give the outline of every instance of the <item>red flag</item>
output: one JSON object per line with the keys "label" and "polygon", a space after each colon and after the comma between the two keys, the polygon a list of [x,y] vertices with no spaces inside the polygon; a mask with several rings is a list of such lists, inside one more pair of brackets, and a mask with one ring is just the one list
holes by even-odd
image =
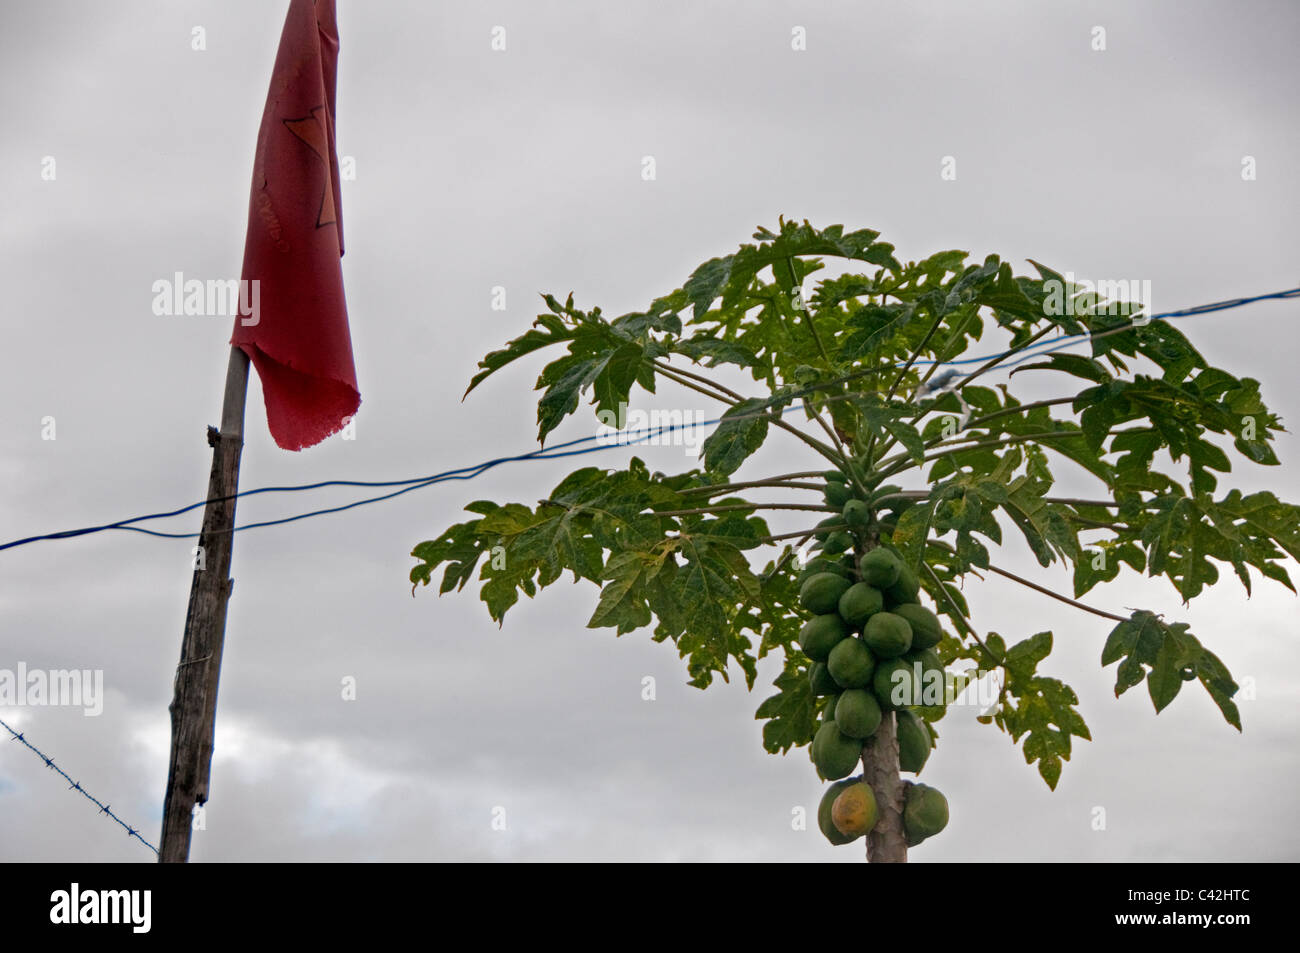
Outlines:
{"label": "red flag", "polygon": [[256,295],[247,289],[245,302],[257,302],[254,315],[237,314],[232,342],[247,353],[262,382],[270,432],[280,448],[298,450],[314,445],[340,429],[359,405],[340,261],[343,251],[340,192],[334,128],[338,42],[334,0],[291,0],[280,42],[257,143],[242,279],[258,282]]}

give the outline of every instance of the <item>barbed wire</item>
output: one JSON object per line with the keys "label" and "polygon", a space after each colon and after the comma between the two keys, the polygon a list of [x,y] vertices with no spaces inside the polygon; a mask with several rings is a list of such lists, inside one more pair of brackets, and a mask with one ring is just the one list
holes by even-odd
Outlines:
{"label": "barbed wire", "polygon": [[0,718],[0,726],[6,729],[12,736],[12,740],[16,740],[33,752],[45,762],[46,766],[52,769],[69,782],[71,788],[99,807],[101,813],[106,815],[126,830],[129,836],[138,840],[157,855],[159,850],[141,837],[138,831],[126,823],[112,811],[110,807],[97,799],[75,781],[48,756],[29,742],[22,733],[15,730]]}

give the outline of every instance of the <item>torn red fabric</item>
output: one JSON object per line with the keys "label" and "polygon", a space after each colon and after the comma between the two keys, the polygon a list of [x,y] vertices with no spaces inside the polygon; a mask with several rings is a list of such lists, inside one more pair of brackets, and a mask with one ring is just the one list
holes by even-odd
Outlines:
{"label": "torn red fabric", "polygon": [[246,300],[256,304],[249,315],[241,304],[231,343],[246,352],[261,378],[270,432],[280,448],[299,450],[316,444],[343,427],[360,404],[353,359],[340,262],[343,251],[340,192],[334,126],[338,42],[334,0],[290,0],[257,142],[242,279],[258,282],[256,293],[245,289]]}

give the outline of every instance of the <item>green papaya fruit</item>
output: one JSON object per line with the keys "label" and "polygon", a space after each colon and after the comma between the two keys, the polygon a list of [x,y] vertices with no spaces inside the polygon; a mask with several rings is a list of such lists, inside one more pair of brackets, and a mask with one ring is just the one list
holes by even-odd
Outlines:
{"label": "green papaya fruit", "polygon": [[917,773],[921,771],[931,751],[931,739],[929,730],[918,716],[909,710],[903,709],[897,712],[897,725],[896,729],[899,749],[899,766],[902,771]]}
{"label": "green papaya fruit", "polygon": [[823,479],[827,482],[837,482],[843,484],[847,482],[848,478],[846,474],[838,470],[829,470],[822,473]]}
{"label": "green papaya fruit", "polygon": [[829,527],[838,527],[843,525],[844,521],[842,515],[833,515],[819,522],[814,529],[814,537],[820,542],[824,543],[832,531]]}
{"label": "green papaya fruit", "polygon": [[813,575],[802,584],[800,591],[800,603],[804,608],[817,615],[831,614],[837,611],[839,599],[852,584],[849,580],[836,573],[827,572]]}
{"label": "green papaya fruit", "polygon": [[880,660],[875,669],[872,681],[873,692],[878,702],[883,710],[895,710],[915,704],[921,700],[921,685],[917,682],[912,664],[901,658]]}
{"label": "green papaya fruit", "polygon": [[829,555],[838,555],[852,549],[854,542],[853,537],[847,532],[838,530],[831,533],[823,543],[823,552]]}
{"label": "green papaya fruit", "polygon": [[814,696],[824,696],[838,693],[840,688],[830,675],[825,663],[815,661],[809,669],[809,679],[811,691]]}
{"label": "green papaya fruit", "polygon": [[929,678],[928,673],[933,671],[939,673],[941,685],[945,668],[938,655],[933,649],[925,649],[919,650],[913,649],[903,656],[908,662],[921,664],[922,677]]}
{"label": "green papaya fruit", "polygon": [[873,695],[865,689],[849,689],[840,694],[835,704],[834,715],[836,723],[842,733],[851,738],[864,739],[872,735],[877,729],[882,719],[882,713],[878,703]]}
{"label": "green papaya fruit", "polygon": [[828,671],[836,684],[843,688],[860,688],[871,684],[875,660],[869,648],[859,639],[851,637],[838,642],[831,650],[826,663]]}
{"label": "green papaya fruit", "polygon": [[901,604],[891,611],[905,619],[911,627],[913,634],[912,649],[930,649],[939,644],[943,636],[940,619],[927,608],[918,604]]}
{"label": "green papaya fruit", "polygon": [[878,808],[874,793],[868,784],[863,781],[859,781],[840,791],[832,804],[831,818],[833,827],[843,835],[853,837],[864,835],[873,829],[878,819]]}
{"label": "green papaya fruit", "polygon": [[848,486],[843,483],[833,482],[828,482],[825,487],[824,494],[824,498],[827,504],[841,509],[852,497]]}
{"label": "green papaya fruit", "polygon": [[831,694],[827,699],[827,703],[822,713],[822,717],[824,721],[831,721],[835,719],[839,695]]}
{"label": "green papaya fruit", "polygon": [[883,610],[883,594],[877,589],[864,583],[860,582],[852,585],[843,593],[837,604],[837,612],[849,628],[858,628],[868,621],[871,616]]}
{"label": "green papaya fruit", "polygon": [[848,628],[837,613],[814,616],[802,626],[798,637],[799,645],[807,657],[816,662],[825,662],[832,648],[850,633]]}
{"label": "green papaya fruit", "polygon": [[820,775],[827,780],[835,780],[843,778],[851,773],[860,760],[862,748],[861,742],[843,735],[834,722],[830,721],[822,723],[814,737],[812,748],[813,761]]}
{"label": "green papaya fruit", "polygon": [[903,567],[901,560],[890,550],[878,547],[865,554],[860,561],[860,570],[864,581],[878,588],[885,589],[891,587],[897,583]]}
{"label": "green papaya fruit", "polygon": [[890,658],[901,656],[911,648],[913,637],[912,630],[905,619],[891,612],[878,611],[867,619],[862,631],[862,638],[877,657]]}
{"label": "green papaya fruit", "polygon": [[887,609],[898,605],[916,603],[919,593],[919,582],[915,573],[905,564],[901,566],[898,580],[892,585],[884,589]]}
{"label": "green papaya fruit", "polygon": [[940,659],[932,648],[919,651],[911,651],[901,657],[911,665],[916,673],[916,666],[920,666],[919,674],[921,693],[913,705],[924,705],[942,707],[946,705],[946,695],[947,673]]}
{"label": "green papaya fruit", "polygon": [[832,816],[833,804],[841,792],[860,781],[860,777],[852,777],[832,783],[823,794],[818,809],[818,822],[820,830],[832,845],[841,846],[857,840],[859,835],[845,835],[833,826]]}
{"label": "green papaya fruit", "polygon": [[833,573],[850,579],[850,570],[841,561],[822,557],[817,557],[809,561],[800,572],[797,582],[800,587],[811,577],[820,573]]}
{"label": "green papaya fruit", "polygon": [[842,504],[842,515],[845,521],[851,529],[859,531],[866,530],[870,524],[871,518],[871,511],[867,504],[861,500],[855,498],[851,498]]}
{"label": "green papaya fruit", "polygon": [[933,787],[919,783],[909,783],[906,788],[903,820],[908,846],[914,846],[944,829],[949,821],[949,810],[947,801],[943,794]]}

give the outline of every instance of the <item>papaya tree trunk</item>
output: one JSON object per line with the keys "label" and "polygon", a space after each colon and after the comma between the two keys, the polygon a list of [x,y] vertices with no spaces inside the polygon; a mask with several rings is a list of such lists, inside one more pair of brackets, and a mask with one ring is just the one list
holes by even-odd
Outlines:
{"label": "papaya tree trunk", "polygon": [[[865,837],[868,863],[907,863],[906,837],[903,825],[903,814],[905,790],[900,774],[896,714],[891,711],[886,711],[877,730],[864,743],[862,755],[863,779],[871,788],[877,800],[878,818],[876,825]],[[874,528],[867,535],[866,543],[857,549],[856,558],[860,561],[861,557],[879,545],[878,529]],[[872,522],[875,527],[876,514],[872,512]]]}
{"label": "papaya tree trunk", "polygon": [[862,759],[865,780],[877,798],[878,821],[866,837],[867,860],[871,863],[905,863],[907,859],[907,845],[903,824],[904,786],[899,774],[899,753],[896,730],[896,715],[892,712],[886,712],[878,729],[864,744]]}

